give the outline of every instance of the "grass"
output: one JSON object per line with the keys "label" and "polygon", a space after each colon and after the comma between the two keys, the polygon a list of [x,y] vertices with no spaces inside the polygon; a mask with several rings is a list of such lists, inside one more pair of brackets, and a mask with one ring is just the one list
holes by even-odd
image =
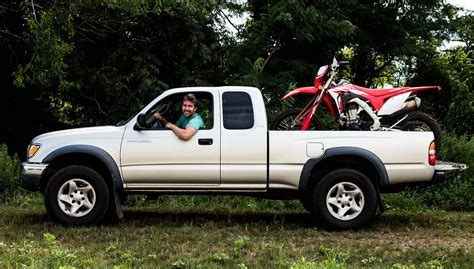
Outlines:
{"label": "grass", "polygon": [[[214,197],[163,197],[157,202],[140,204],[140,199],[136,200],[133,206],[124,207],[125,218],[119,222],[110,222],[98,227],[69,228],[53,222],[47,215],[42,205],[41,196],[29,197],[24,204],[0,206],[0,268],[32,267],[36,268],[85,267],[118,268],[143,267],[148,268],[357,268],[361,267],[392,268],[471,268],[474,263],[473,245],[474,241],[474,212],[439,212],[389,211],[377,217],[370,226],[358,231],[330,232],[314,226],[310,217],[297,202],[267,201],[263,202],[250,198]],[[237,206],[231,201],[239,201]],[[213,201],[206,204],[205,200]]]}

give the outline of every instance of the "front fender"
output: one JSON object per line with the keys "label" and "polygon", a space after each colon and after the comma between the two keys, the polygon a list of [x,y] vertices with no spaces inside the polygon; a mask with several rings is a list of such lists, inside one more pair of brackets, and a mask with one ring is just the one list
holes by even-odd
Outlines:
{"label": "front fender", "polygon": [[100,148],[94,146],[86,145],[70,145],[57,149],[50,153],[43,159],[43,163],[50,163],[57,158],[66,154],[73,153],[82,153],[89,154],[99,159],[107,168],[111,174],[113,183],[115,189],[119,191],[123,189],[123,186],[119,169],[116,163],[112,157],[104,150]]}
{"label": "front fender", "polygon": [[[314,87],[310,86],[312,87],[305,87],[297,88],[291,91],[281,98],[281,102],[292,96],[298,95],[301,94],[306,94],[315,95],[319,94],[321,90],[317,89],[319,88]],[[330,113],[333,118],[337,118],[338,114],[338,112],[336,108],[333,104],[330,97],[326,94],[323,98],[322,102],[323,102],[326,107],[328,108]]]}
{"label": "front fender", "polygon": [[312,87],[305,87],[297,88],[291,91],[281,98],[281,102],[282,101],[292,96],[300,94],[309,94],[313,95],[317,94],[320,90],[316,88],[311,86]]}

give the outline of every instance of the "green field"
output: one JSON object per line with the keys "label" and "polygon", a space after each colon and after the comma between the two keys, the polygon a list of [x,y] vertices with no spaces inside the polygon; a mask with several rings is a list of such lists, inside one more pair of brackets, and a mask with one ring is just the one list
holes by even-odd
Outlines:
{"label": "green field", "polygon": [[[474,261],[474,214],[470,212],[436,212],[387,211],[377,217],[370,226],[358,231],[329,232],[315,226],[308,213],[295,201],[260,201],[250,198],[212,197],[209,203],[203,202],[207,197],[163,197],[156,201],[141,204],[139,200],[135,200],[134,205],[125,207],[125,218],[121,221],[109,221],[101,226],[82,228],[65,227],[52,221],[45,212],[40,196],[26,196],[18,206],[0,205],[0,267],[18,268],[23,267],[43,268],[74,267],[128,268],[132,267],[161,268],[352,268],[356,267],[395,268],[472,268]],[[216,203],[221,198],[223,203]]]}

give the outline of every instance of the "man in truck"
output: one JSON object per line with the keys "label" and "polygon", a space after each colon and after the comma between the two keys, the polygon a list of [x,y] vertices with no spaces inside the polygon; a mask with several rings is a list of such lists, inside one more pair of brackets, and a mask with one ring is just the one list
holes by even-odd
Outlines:
{"label": "man in truck", "polygon": [[176,136],[180,139],[184,140],[188,140],[192,138],[197,132],[201,128],[205,127],[204,121],[200,115],[196,113],[197,109],[197,105],[198,101],[195,95],[191,93],[184,96],[182,106],[182,114],[176,124],[174,124],[168,121],[159,113],[155,113],[154,117],[158,120],[167,128],[171,129]]}

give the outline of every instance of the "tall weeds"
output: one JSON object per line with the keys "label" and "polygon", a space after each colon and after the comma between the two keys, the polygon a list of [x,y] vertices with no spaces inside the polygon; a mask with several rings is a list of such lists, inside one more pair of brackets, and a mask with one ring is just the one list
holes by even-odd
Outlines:
{"label": "tall weeds", "polygon": [[7,147],[5,144],[1,144],[0,147],[0,202],[4,203],[10,200],[15,194],[19,187],[20,165],[20,161],[17,155],[9,156]]}

